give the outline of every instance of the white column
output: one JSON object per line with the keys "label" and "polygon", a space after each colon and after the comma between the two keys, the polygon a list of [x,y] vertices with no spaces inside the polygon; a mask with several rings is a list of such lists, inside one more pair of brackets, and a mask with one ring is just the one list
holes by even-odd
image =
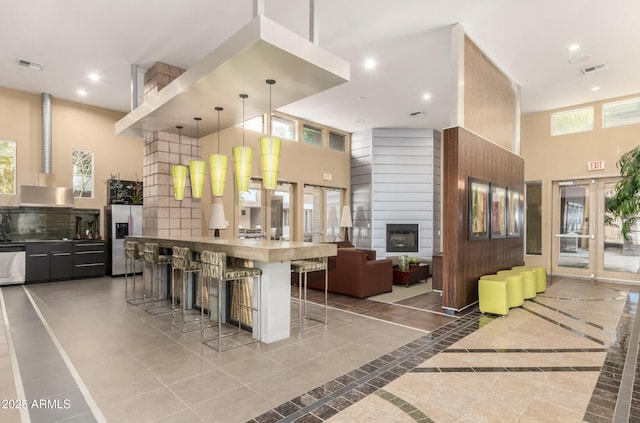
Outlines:
{"label": "white column", "polygon": [[254,282],[254,292],[260,292],[260,332],[261,342],[266,343],[272,343],[290,337],[290,298],[291,294],[290,277],[290,261],[276,262],[267,262],[255,261],[254,266],[262,270],[260,286],[255,286],[259,282]]}

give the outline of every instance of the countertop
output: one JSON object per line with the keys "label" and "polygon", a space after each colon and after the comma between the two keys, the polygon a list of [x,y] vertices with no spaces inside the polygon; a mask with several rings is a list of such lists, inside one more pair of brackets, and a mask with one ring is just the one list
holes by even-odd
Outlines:
{"label": "countertop", "polygon": [[187,247],[194,251],[212,250],[219,252],[224,252],[227,256],[265,262],[278,262],[319,257],[335,256],[338,248],[333,244],[324,244],[296,241],[280,241],[261,239],[224,239],[199,236],[189,237],[175,237],[127,236],[126,239],[143,243],[152,242],[158,243],[160,247],[170,248],[174,246]]}

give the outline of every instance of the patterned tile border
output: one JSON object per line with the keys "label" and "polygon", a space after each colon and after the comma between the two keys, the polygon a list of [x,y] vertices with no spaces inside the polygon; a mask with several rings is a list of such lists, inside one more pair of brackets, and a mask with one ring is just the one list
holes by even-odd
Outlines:
{"label": "patterned tile border", "polygon": [[[627,298],[624,310],[617,326],[617,337],[615,343],[602,348],[528,349],[446,349],[451,345],[493,320],[496,316],[484,315],[476,310],[375,360],[287,402],[251,420],[252,423],[288,422],[305,423],[320,423],[334,416],[354,403],[373,393],[402,409],[416,421],[428,423],[431,419],[405,401],[392,395],[383,389],[388,383],[409,372],[576,372],[601,372],[583,420],[587,423],[640,421],[640,376],[640,369],[636,372],[635,365],[640,357],[640,348],[633,349],[634,360],[626,360],[632,329],[637,336],[634,342],[638,343],[640,335],[640,315],[636,315],[638,304],[638,291],[633,291]],[[435,355],[442,352],[447,353],[535,353],[608,352],[603,366],[498,367],[424,368],[416,367]],[[528,312],[580,336],[605,346],[604,342],[583,333],[530,309],[522,308]],[[589,322],[535,301],[540,305],[587,324]],[[626,398],[618,398],[623,393]],[[625,385],[621,386],[623,376]]]}

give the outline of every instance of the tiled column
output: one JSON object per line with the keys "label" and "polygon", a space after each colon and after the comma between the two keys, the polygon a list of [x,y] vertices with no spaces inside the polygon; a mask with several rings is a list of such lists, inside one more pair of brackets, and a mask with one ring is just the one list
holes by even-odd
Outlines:
{"label": "tiled column", "polygon": [[[187,180],[184,200],[180,201],[175,200],[171,172],[171,165],[178,164],[189,165],[189,160],[197,158],[197,140],[183,135],[179,141],[176,129],[175,133],[163,132],[157,132],[145,140],[144,165],[143,169],[145,193],[143,209],[143,235],[173,237],[201,235],[201,200],[191,198],[190,179]],[[145,74],[144,98],[146,102],[184,72],[183,69],[161,62],[156,62]]]}
{"label": "tiled column", "polygon": [[175,200],[171,172],[171,164],[179,164],[188,165],[190,160],[197,158],[197,140],[183,135],[179,144],[178,133],[156,132],[145,141],[144,162],[143,174],[144,178],[145,195],[143,209],[143,235],[173,237],[201,236],[201,200],[192,198],[189,178],[187,178],[184,200],[180,201]]}

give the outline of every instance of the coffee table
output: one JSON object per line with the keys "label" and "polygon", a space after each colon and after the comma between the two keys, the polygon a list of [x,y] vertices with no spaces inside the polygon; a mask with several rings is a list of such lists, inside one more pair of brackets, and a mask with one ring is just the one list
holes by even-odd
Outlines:
{"label": "coffee table", "polygon": [[404,271],[400,270],[399,266],[393,266],[393,284],[404,284],[407,288],[411,282],[413,283],[428,279],[429,275],[429,264],[422,264],[420,265],[410,265],[408,270]]}

